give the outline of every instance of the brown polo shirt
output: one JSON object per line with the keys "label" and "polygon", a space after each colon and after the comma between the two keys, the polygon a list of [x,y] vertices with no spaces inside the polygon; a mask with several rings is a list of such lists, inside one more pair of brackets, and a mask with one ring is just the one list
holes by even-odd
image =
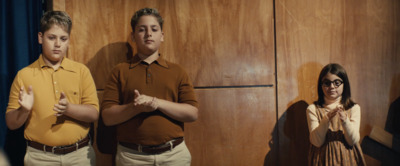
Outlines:
{"label": "brown polo shirt", "polygon": [[[135,55],[130,62],[118,64],[113,70],[110,76],[107,84],[105,88],[103,100],[101,105],[101,109],[109,108],[114,105],[124,105],[132,102],[134,98],[134,90],[137,89],[142,94],[155,97],[177,103],[186,103],[198,107],[198,105],[192,84],[186,72],[179,65],[166,61],[160,56],[155,62],[148,64]],[[127,121],[117,125],[117,140],[121,142],[127,142],[145,145],[156,145],[164,143],[178,137],[184,137],[183,130],[184,126],[183,122],[177,121],[169,117],[158,110],[148,113],[141,113]]]}

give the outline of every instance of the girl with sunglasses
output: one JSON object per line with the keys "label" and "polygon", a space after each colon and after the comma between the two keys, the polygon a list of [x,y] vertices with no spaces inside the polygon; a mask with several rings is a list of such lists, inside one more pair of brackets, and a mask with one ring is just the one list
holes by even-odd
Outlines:
{"label": "girl with sunglasses", "polygon": [[346,72],[344,68],[338,64],[328,64],[321,70],[318,80],[318,100],[312,104],[307,108],[307,118],[310,135],[310,139],[311,145],[309,155],[309,165],[340,165],[344,166],[349,165],[365,165],[365,162],[362,151],[359,144],[360,136],[360,123],[361,117],[360,106],[351,100],[350,84]]}

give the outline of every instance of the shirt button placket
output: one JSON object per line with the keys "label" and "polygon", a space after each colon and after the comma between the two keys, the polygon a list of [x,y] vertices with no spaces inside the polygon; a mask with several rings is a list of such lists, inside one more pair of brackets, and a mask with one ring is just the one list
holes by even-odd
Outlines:
{"label": "shirt button placket", "polygon": [[57,100],[60,96],[59,91],[58,81],[56,76],[56,72],[53,72],[52,77],[53,77],[53,81],[54,93]]}
{"label": "shirt button placket", "polygon": [[149,65],[146,69],[146,82],[147,84],[151,83],[152,79],[151,70]]}

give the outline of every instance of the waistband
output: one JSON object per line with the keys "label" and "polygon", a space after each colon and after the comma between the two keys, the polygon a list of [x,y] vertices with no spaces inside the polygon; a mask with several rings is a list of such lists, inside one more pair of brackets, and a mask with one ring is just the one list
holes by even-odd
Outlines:
{"label": "waistband", "polygon": [[90,140],[89,136],[88,136],[83,139],[79,141],[74,144],[62,146],[50,146],[33,141],[27,140],[27,145],[33,148],[44,151],[45,152],[50,152],[54,154],[65,154],[70,153],[88,145],[89,145]]}
{"label": "waistband", "polygon": [[119,142],[120,145],[137,151],[152,154],[158,154],[171,150],[180,144],[184,141],[184,138],[182,137],[178,137],[180,138],[177,138],[167,142],[168,143],[157,145],[153,145],[149,146],[137,144],[125,142]]}

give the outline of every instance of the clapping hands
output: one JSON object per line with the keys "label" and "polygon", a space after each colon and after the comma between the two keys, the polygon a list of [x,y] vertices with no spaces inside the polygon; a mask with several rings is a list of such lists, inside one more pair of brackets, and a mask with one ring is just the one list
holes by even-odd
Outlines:
{"label": "clapping hands", "polygon": [[157,109],[158,107],[158,99],[154,97],[152,97],[142,94],[140,94],[138,90],[136,90],[134,91],[135,95],[135,98],[133,103],[135,107],[140,109],[143,112],[151,112]]}
{"label": "clapping hands", "polygon": [[330,121],[334,116],[337,116],[335,115],[339,114],[339,119],[340,117],[341,121],[345,121],[347,118],[347,114],[344,109],[343,105],[338,105],[336,108],[328,112],[327,115]]}

